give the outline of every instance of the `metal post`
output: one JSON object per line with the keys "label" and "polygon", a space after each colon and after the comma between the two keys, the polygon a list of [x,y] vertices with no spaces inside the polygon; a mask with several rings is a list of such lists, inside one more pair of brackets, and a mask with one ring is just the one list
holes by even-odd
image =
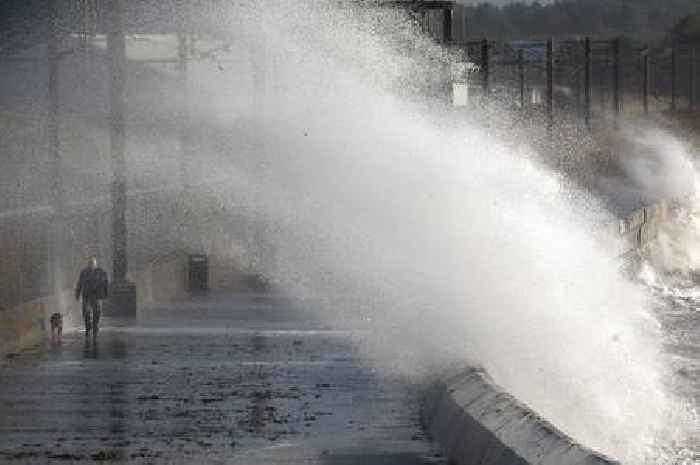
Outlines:
{"label": "metal post", "polygon": [[642,54],[643,64],[643,86],[642,90],[644,111],[647,116],[649,112],[650,77],[650,51],[647,43],[644,47]]}
{"label": "metal post", "polygon": [[181,181],[184,189],[187,190],[189,182],[188,162],[189,142],[189,115],[188,108],[189,104],[187,68],[187,41],[186,4],[184,0],[178,0],[177,5],[177,27],[178,49],[178,78],[181,95],[179,112],[180,154]]}
{"label": "metal post", "polygon": [[450,8],[445,8],[443,11],[443,43],[450,43],[452,40],[452,24],[453,10]]}
{"label": "metal post", "polygon": [[112,0],[110,4],[107,41],[109,56],[110,84],[110,146],[112,173],[113,178],[111,192],[112,209],[113,279],[110,294],[109,309],[112,314],[135,316],[136,310],[136,287],[127,281],[128,262],[127,257],[127,227],[126,218],[127,196],[127,169],[125,155],[125,124],[124,115],[125,97],[126,49],[123,19],[123,0]]}
{"label": "metal post", "polygon": [[[576,108],[576,114],[580,122],[582,115],[582,72],[581,67],[576,66],[576,84],[575,88]],[[576,58],[581,58],[577,53]]]}
{"label": "metal post", "polygon": [[518,52],[518,69],[519,79],[520,101],[520,107],[522,111],[525,107],[525,69],[524,50],[520,49]]}
{"label": "metal post", "polygon": [[52,168],[51,190],[54,202],[60,204],[62,191],[60,178],[61,168],[59,141],[58,114],[58,44],[57,17],[58,9],[57,0],[50,0],[49,5],[49,33],[50,37],[48,45],[48,95],[49,99],[48,124],[48,146]]}
{"label": "metal post", "polygon": [[489,45],[488,40],[484,38],[481,44],[481,54],[482,88],[482,95],[484,100],[484,104],[488,104],[489,90]]}
{"label": "metal post", "polygon": [[89,47],[91,40],[93,40],[96,34],[97,12],[96,0],[82,0],[80,3],[80,41],[85,53],[89,53]]}
{"label": "metal post", "polygon": [[114,280],[125,280],[128,267],[126,252],[126,173],[125,150],[125,130],[124,111],[125,89],[125,39],[122,24],[122,0],[114,0],[112,6],[108,37],[108,42],[111,85],[110,90],[110,147],[113,175],[112,196],[113,212]]}
{"label": "metal post", "polygon": [[546,50],[546,73],[547,77],[546,100],[547,122],[547,133],[550,140],[553,140],[554,110],[554,95],[553,91],[554,77],[554,52],[553,54],[554,38],[547,39]]}
{"label": "metal post", "polygon": [[695,58],[696,56],[695,49],[692,44],[689,44],[689,81],[689,107],[691,111],[694,107],[695,103],[695,81],[694,77],[695,71]]}
{"label": "metal post", "polygon": [[58,63],[59,65],[58,48],[59,41],[57,21],[58,9],[58,0],[50,0],[48,4],[49,12],[48,71],[48,149],[51,169],[49,183],[53,211],[53,218],[51,223],[49,243],[49,275],[48,290],[52,292],[59,291],[64,287],[62,281],[62,271],[64,243],[63,236],[65,230],[64,223],[64,211],[62,177],[62,164],[60,146],[58,113],[59,115]]}
{"label": "metal post", "polygon": [[676,84],[677,52],[677,43],[674,41],[672,45],[671,58],[671,110],[676,111]]}
{"label": "metal post", "polygon": [[615,119],[615,124],[617,124],[621,111],[622,104],[621,93],[621,77],[620,54],[620,39],[614,39],[611,44],[613,59],[613,107]]}
{"label": "metal post", "polygon": [[584,81],[584,101],[585,123],[587,128],[591,129],[591,86],[592,84],[591,79],[592,57],[591,42],[590,38],[586,38],[584,45],[585,72]]}

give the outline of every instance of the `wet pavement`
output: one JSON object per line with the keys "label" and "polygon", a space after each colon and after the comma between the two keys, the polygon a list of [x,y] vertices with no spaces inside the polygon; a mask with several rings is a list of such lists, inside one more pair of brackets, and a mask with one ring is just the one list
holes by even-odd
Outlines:
{"label": "wet pavement", "polygon": [[362,329],[330,330],[300,306],[274,295],[221,295],[147,310],[136,320],[104,319],[101,332],[95,341],[79,333],[66,334],[61,345],[52,345],[3,361],[0,370],[0,463],[19,464],[62,463],[207,464],[272,464],[276,463],[398,465],[444,463],[424,436],[419,423],[418,387],[407,380],[377,372],[352,344],[351,333]]}

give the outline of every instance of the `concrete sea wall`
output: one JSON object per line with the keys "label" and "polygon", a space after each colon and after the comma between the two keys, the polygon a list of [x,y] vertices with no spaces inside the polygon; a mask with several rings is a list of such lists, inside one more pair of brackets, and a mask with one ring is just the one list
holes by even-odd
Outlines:
{"label": "concrete sea wall", "polygon": [[[422,401],[422,419],[426,429],[433,439],[439,443],[451,464],[458,465],[604,465],[620,463],[579,444],[494,383],[485,371],[478,369],[471,369],[458,374],[444,377],[435,381],[425,389]],[[641,208],[605,227],[601,232],[601,240],[615,248],[614,252],[623,257],[637,252],[657,238],[660,225],[667,219],[672,202],[662,201],[652,205]]]}
{"label": "concrete sea wall", "polygon": [[617,462],[578,444],[516,399],[496,385],[485,372],[479,369],[472,369],[434,382],[425,390],[422,402],[422,418],[429,435],[440,444],[450,464],[459,465],[609,465]]}

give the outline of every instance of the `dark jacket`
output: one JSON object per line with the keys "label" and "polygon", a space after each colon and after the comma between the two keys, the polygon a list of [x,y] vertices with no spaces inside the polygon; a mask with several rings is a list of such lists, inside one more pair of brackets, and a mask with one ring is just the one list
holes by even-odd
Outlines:
{"label": "dark jacket", "polygon": [[108,290],[108,277],[106,272],[102,269],[98,267],[95,268],[87,267],[82,270],[75,290],[76,299],[83,297],[83,299],[106,299]]}

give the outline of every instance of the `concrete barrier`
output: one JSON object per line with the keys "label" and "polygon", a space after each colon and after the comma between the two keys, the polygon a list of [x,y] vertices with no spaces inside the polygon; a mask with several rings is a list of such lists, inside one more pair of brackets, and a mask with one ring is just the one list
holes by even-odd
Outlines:
{"label": "concrete barrier", "polygon": [[429,435],[440,444],[450,464],[459,465],[610,465],[619,463],[578,444],[516,399],[497,386],[483,370],[472,369],[435,382],[425,390],[422,401],[422,420]]}

